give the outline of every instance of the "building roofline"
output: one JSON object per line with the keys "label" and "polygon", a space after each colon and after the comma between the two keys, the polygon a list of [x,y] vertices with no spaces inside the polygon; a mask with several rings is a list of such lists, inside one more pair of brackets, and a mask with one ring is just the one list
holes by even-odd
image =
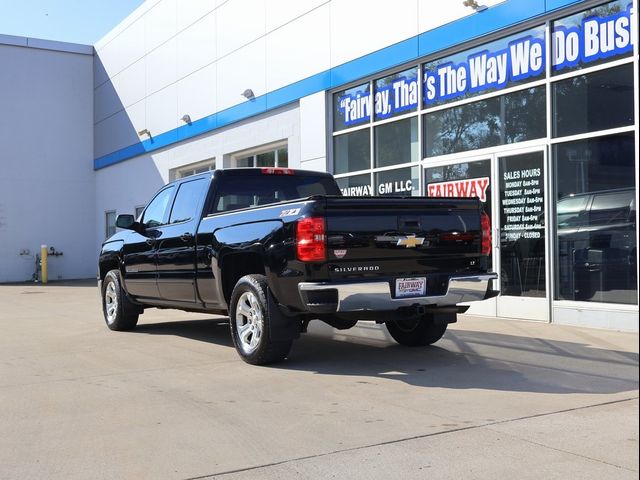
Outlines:
{"label": "building roofline", "polygon": [[93,46],[73,43],[19,36],[0,34],[0,45],[6,45],[55,51],[88,55],[93,56],[94,52]]}

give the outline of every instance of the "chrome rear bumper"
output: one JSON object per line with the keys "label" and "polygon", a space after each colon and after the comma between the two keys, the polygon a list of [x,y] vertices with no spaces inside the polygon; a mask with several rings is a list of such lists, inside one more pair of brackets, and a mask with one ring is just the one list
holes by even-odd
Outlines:
{"label": "chrome rear bumper", "polygon": [[[299,293],[303,302],[311,312],[329,313],[330,311],[338,312],[377,311],[395,310],[399,308],[420,305],[438,306],[439,307],[456,305],[460,303],[482,300],[496,296],[497,292],[489,289],[491,281],[497,279],[497,274],[493,273],[486,274],[451,278],[445,295],[404,298],[393,298],[389,281],[346,283],[318,282],[320,283],[303,282],[298,285]],[[327,303],[314,302],[309,299],[308,292],[326,292],[333,301]],[[337,296],[332,292],[337,292]]]}

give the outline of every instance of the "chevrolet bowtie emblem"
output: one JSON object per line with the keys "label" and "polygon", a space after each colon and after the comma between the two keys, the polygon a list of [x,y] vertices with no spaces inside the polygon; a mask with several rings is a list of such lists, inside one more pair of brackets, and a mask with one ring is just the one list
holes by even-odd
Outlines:
{"label": "chevrolet bowtie emblem", "polygon": [[411,235],[406,237],[400,237],[397,242],[395,246],[406,246],[406,248],[414,248],[419,245],[423,244],[425,239],[420,237],[416,237],[415,235]]}

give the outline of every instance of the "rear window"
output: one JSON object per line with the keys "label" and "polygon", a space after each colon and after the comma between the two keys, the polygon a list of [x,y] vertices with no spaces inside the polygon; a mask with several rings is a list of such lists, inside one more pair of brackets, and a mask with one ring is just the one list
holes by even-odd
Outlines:
{"label": "rear window", "polygon": [[323,177],[288,175],[269,175],[258,174],[254,175],[226,175],[217,193],[213,206],[213,211],[208,213],[215,213],[271,204],[279,202],[304,198],[315,195],[340,195],[340,192],[334,180],[329,177]]}

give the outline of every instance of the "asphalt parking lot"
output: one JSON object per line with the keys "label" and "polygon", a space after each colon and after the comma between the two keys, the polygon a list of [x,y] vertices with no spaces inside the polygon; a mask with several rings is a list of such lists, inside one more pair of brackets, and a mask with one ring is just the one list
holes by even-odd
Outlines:
{"label": "asphalt parking lot", "polygon": [[318,328],[295,343],[288,361],[273,367],[253,367],[242,362],[233,350],[225,318],[173,311],[148,310],[133,333],[110,332],[102,321],[96,285],[88,281],[45,285],[0,285],[0,479],[46,479],[339,478],[472,478],[567,479],[638,478],[638,335],[515,321],[463,317],[433,348],[405,349],[385,339],[377,330],[337,332]]}

